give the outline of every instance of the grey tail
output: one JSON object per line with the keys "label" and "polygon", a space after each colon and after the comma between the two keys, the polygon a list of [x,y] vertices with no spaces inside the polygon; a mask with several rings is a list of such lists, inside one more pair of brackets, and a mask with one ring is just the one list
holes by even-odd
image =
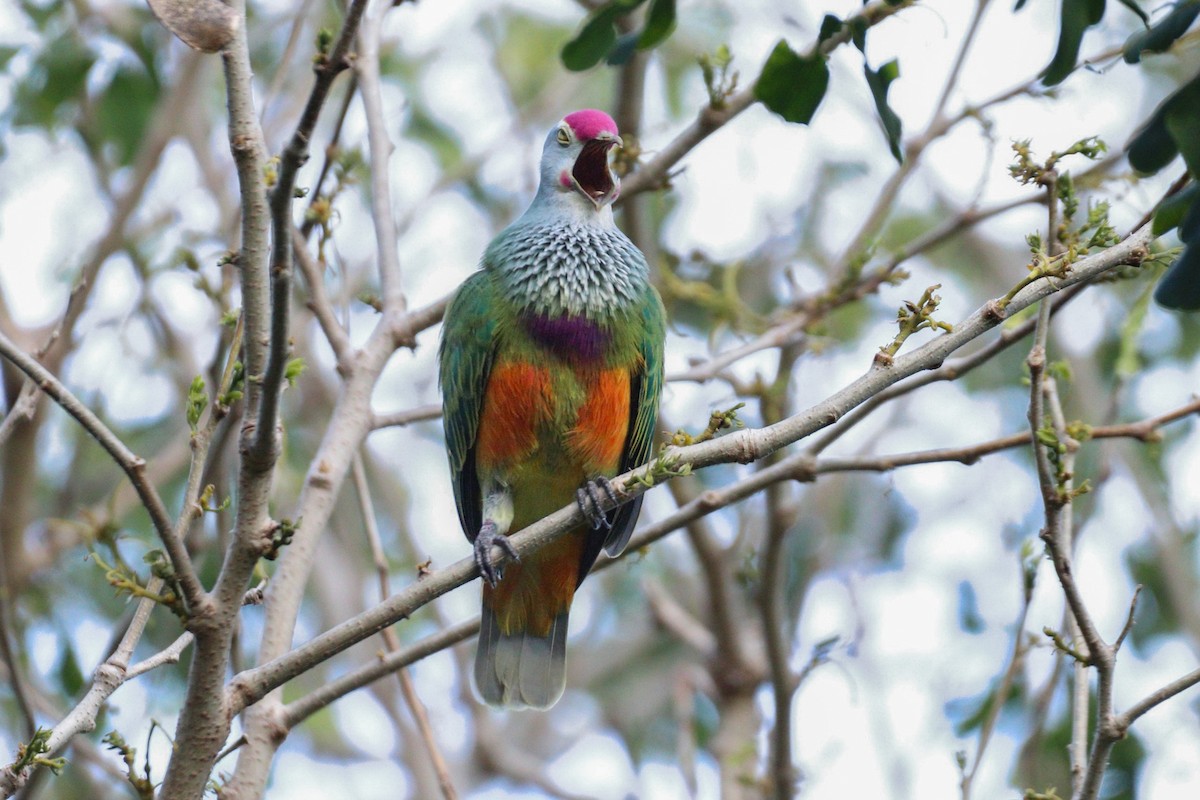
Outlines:
{"label": "grey tail", "polygon": [[484,701],[491,705],[517,708],[526,707],[546,709],[554,705],[564,692],[565,684],[566,642],[569,610],[555,616],[545,637],[526,631],[507,635],[502,633],[492,610],[484,606],[474,669],[476,687]]}

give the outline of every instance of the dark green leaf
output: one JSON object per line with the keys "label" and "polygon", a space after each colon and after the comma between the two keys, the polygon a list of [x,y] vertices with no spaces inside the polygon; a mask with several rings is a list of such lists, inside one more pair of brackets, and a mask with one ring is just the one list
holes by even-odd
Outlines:
{"label": "dark green leaf", "polygon": [[[973,697],[962,697],[951,700],[945,704],[945,713],[954,724],[954,730],[957,736],[964,736],[979,728],[990,715],[993,707],[997,701],[996,693],[999,688],[994,681],[985,692]],[[1014,682],[1009,688],[1007,696],[1001,700],[1001,708],[1019,699],[1022,693],[1020,683]]]}
{"label": "dark green leaf", "polygon": [[[1193,202],[1181,222],[1179,228],[1179,239],[1192,245],[1200,244],[1200,202]],[[1192,188],[1196,188],[1194,184]]]}
{"label": "dark green leaf", "polygon": [[1192,183],[1188,187],[1164,200],[1154,213],[1152,231],[1155,236],[1159,236],[1179,226],[1196,199],[1200,197],[1200,184]]}
{"label": "dark green leaf", "polygon": [[11,46],[0,46],[0,71],[4,70],[7,66],[9,62],[20,50],[20,48]]}
{"label": "dark green leaf", "polygon": [[844,25],[841,19],[831,14],[826,14],[823,19],[820,28],[818,36],[818,44],[823,43],[843,29]]}
{"label": "dark green leaf", "polygon": [[65,4],[65,0],[52,0],[46,3],[34,2],[30,0],[21,0],[21,7],[26,15],[40,31],[44,31],[48,23],[61,11]]}
{"label": "dark green leaf", "polygon": [[1056,85],[1074,70],[1083,36],[1088,27],[1099,22],[1103,15],[1105,0],[1062,0],[1059,40],[1055,54],[1051,62],[1042,74],[1043,83],[1048,86]]}
{"label": "dark green leaf", "polygon": [[84,685],[84,676],[81,669],[74,649],[70,643],[69,639],[65,634],[60,636],[60,640],[66,643],[61,653],[56,669],[59,686],[67,697],[74,697],[81,691]]}
{"label": "dark green leaf", "polygon": [[851,28],[851,40],[858,50],[865,53],[865,40],[866,32],[868,27],[866,21],[860,16],[855,16],[846,23]]}
{"label": "dark green leaf", "polygon": [[608,52],[606,59],[606,63],[611,66],[619,66],[625,64],[636,50],[639,34],[636,30],[620,35]]}
{"label": "dark green leaf", "polygon": [[59,121],[59,109],[69,102],[81,100],[86,86],[88,72],[95,61],[95,54],[73,33],[69,31],[49,41],[36,58],[29,72],[16,87],[13,96],[14,124],[44,127],[50,127]]}
{"label": "dark green leaf", "polygon": [[1183,157],[1193,177],[1200,177],[1200,74],[1199,74],[1171,96],[1164,105],[1164,119],[1166,128]]}
{"label": "dark green leaf", "polygon": [[1200,240],[1189,244],[1168,270],[1155,292],[1154,298],[1160,305],[1171,309],[1185,311],[1200,311]]}
{"label": "dark green leaf", "polygon": [[1117,0],[1123,5],[1137,15],[1144,25],[1149,25],[1149,17],[1145,11],[1141,8],[1135,0]]}
{"label": "dark green leaf", "polygon": [[140,147],[159,96],[159,86],[156,80],[139,66],[122,65],[114,74],[109,86],[102,92],[95,119],[95,127],[102,140],[115,145],[118,162],[123,165],[130,163]]}
{"label": "dark green leaf", "polygon": [[754,88],[755,95],[768,108],[790,122],[805,124],[809,122],[820,104],[828,87],[829,72],[825,56],[819,53],[806,57],[794,52],[783,39],[779,41],[765,64]]}
{"label": "dark green leaf", "polygon": [[901,129],[901,120],[888,103],[887,95],[890,84],[899,76],[899,69],[897,60],[892,60],[873,72],[868,65],[864,64],[864,73],[872,94],[883,130],[887,138],[890,150],[898,162],[904,161],[900,147]]}
{"label": "dark green leaf", "polygon": [[1144,52],[1158,53],[1166,51],[1175,41],[1185,33],[1200,13],[1200,0],[1183,0],[1176,5],[1172,11],[1148,29],[1136,32],[1128,38],[1123,48],[1125,61],[1129,63],[1137,63]]}
{"label": "dark green leaf", "polygon": [[1127,147],[1127,153],[1131,166],[1140,173],[1153,174],[1164,167],[1173,160],[1178,153],[1178,148],[1168,131],[1165,122],[1164,106],[1160,105],[1132,137]]}
{"label": "dark green leaf", "polygon": [[1017,0],[1012,11],[1016,12],[1021,10],[1025,5],[1027,0]]}
{"label": "dark green leaf", "polygon": [[603,7],[593,14],[573,40],[566,43],[561,51],[561,59],[566,68],[573,71],[583,71],[599,63],[611,49],[616,39],[614,21],[626,9],[614,3]]}
{"label": "dark green leaf", "polygon": [[656,46],[666,39],[674,29],[676,22],[676,0],[652,0],[646,18],[645,26],[637,42],[637,48],[642,49],[648,49]]}
{"label": "dark green leaf", "polygon": [[982,632],[986,626],[985,622],[979,612],[976,595],[972,585],[969,581],[960,581],[958,588],[958,610],[959,624],[963,631],[974,634]]}

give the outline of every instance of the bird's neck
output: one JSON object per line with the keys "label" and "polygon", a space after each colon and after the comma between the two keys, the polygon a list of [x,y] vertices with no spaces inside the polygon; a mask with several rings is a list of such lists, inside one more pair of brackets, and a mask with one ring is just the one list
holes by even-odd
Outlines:
{"label": "bird's neck", "polygon": [[611,221],[611,210],[605,209],[608,224],[598,224],[594,217],[581,219],[564,214],[528,213],[495,238],[485,255],[485,267],[498,271],[505,296],[523,314],[532,314],[549,318],[577,317],[605,324],[626,313],[639,302],[648,282],[648,269],[642,254]]}
{"label": "bird's neck", "polygon": [[592,226],[603,228],[614,228],[615,224],[611,204],[605,204],[598,208],[593,203],[576,191],[563,191],[543,181],[539,186],[538,190],[530,206],[518,221],[540,222],[546,220],[568,221],[573,224]]}

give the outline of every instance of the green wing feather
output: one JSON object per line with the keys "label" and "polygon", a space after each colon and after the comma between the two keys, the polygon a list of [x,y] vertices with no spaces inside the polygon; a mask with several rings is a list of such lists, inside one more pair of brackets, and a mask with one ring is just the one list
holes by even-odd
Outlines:
{"label": "green wing feather", "polygon": [[[648,284],[641,308],[641,319],[636,321],[643,329],[641,352],[642,368],[634,373],[630,388],[633,393],[631,408],[631,422],[620,467],[621,473],[646,463],[653,453],[659,405],[663,380],[663,354],[665,334],[665,310],[657,291]],[[642,502],[642,495],[615,510],[613,524],[604,542],[605,551],[614,556],[620,553],[627,544],[637,520]]]}
{"label": "green wing feather", "polygon": [[439,354],[439,379],[443,396],[443,420],[456,505],[463,532],[473,542],[482,524],[480,491],[474,452],[484,394],[494,355],[496,326],[493,301],[492,278],[488,271],[474,273],[461,287],[446,310]]}

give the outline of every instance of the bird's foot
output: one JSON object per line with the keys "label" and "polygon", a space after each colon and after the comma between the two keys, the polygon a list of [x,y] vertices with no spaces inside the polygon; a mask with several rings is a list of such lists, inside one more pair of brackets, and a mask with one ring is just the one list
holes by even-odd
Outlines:
{"label": "bird's foot", "polygon": [[483,524],[474,542],[474,559],[484,579],[494,588],[503,576],[503,564],[498,564],[493,561],[491,554],[492,547],[497,546],[502,550],[506,557],[514,562],[519,562],[520,558],[506,535],[499,533],[496,524],[490,520],[486,520]]}
{"label": "bird's foot", "polygon": [[604,476],[599,476],[587,481],[577,491],[577,504],[594,531],[603,527],[607,530],[612,528],[612,524],[605,514],[603,503],[605,499],[613,506],[618,505],[620,501],[616,491],[609,479]]}

